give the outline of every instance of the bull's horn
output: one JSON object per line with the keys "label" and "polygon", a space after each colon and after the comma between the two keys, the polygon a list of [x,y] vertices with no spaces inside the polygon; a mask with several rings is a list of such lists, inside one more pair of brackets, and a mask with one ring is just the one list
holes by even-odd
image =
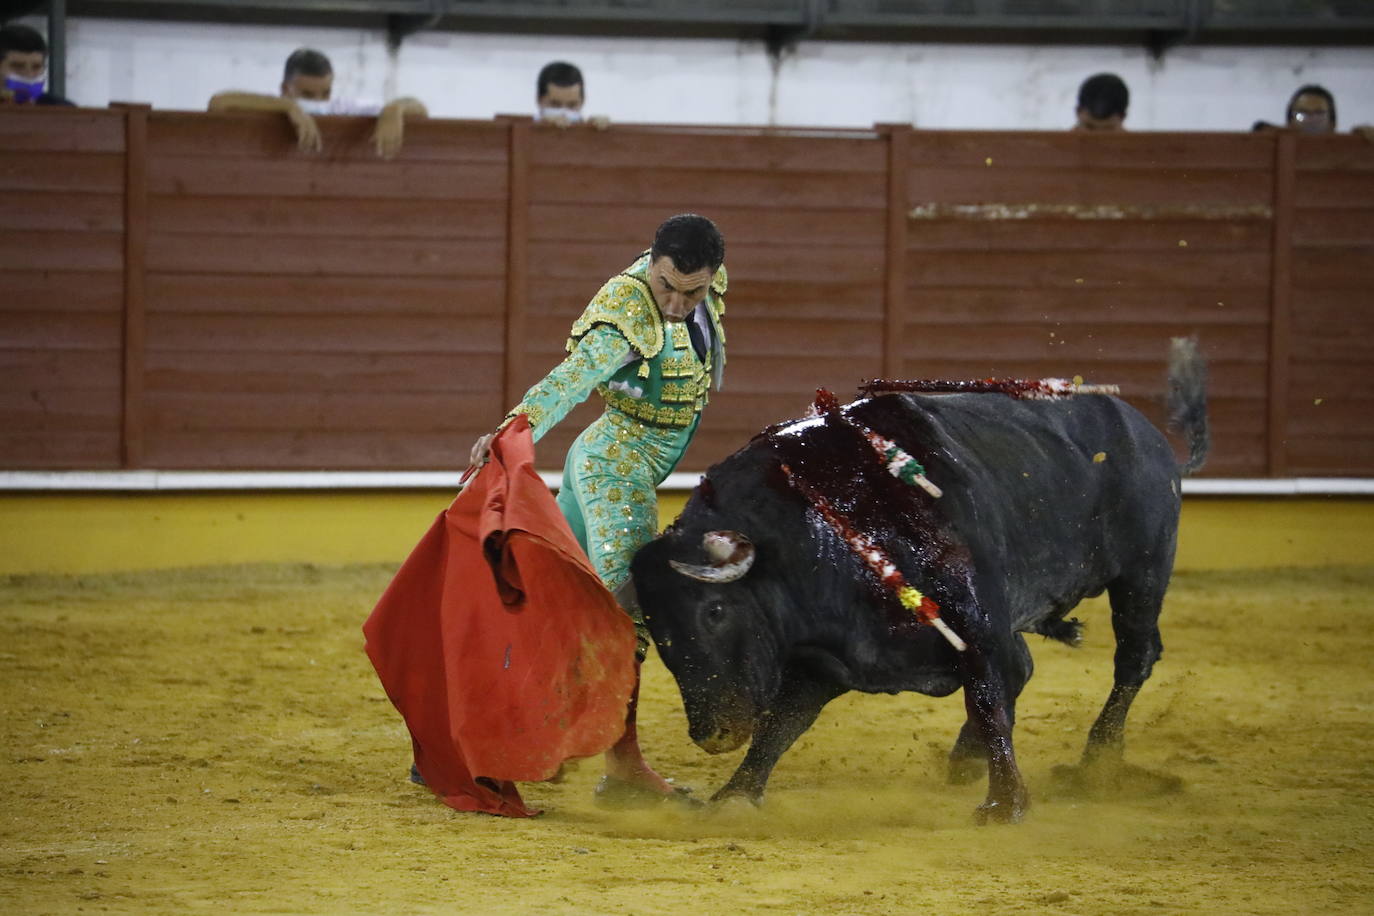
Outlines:
{"label": "bull's horn", "polygon": [[737,531],[710,531],[703,536],[702,546],[713,562],[709,565],[696,565],[670,560],[670,566],[678,572],[697,580],[714,583],[728,583],[740,579],[750,570],[755,558],[755,547],[747,537]]}

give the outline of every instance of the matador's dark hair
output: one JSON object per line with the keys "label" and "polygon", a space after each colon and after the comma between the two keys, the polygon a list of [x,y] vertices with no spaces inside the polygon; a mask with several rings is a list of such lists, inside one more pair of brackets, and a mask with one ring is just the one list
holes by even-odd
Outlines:
{"label": "matador's dark hair", "polygon": [[650,254],[655,259],[664,255],[670,256],[677,270],[687,275],[708,267],[713,274],[723,263],[725,255],[725,245],[723,237],[713,222],[702,216],[688,213],[676,215],[663,222],[657,229]]}

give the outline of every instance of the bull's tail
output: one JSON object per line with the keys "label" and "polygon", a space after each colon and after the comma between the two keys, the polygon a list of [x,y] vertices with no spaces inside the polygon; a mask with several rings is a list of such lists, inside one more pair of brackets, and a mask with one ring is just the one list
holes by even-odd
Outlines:
{"label": "bull's tail", "polygon": [[1199,350],[1197,337],[1175,337],[1171,341],[1168,365],[1168,392],[1169,428],[1183,435],[1189,445],[1189,458],[1180,466],[1180,473],[1186,476],[1196,472],[1205,462],[1210,446],[1210,435],[1207,411],[1207,366]]}

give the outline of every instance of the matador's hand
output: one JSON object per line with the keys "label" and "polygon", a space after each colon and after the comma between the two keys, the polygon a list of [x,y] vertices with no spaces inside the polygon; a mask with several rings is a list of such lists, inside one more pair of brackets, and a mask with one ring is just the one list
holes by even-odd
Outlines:
{"label": "matador's hand", "polygon": [[470,454],[470,463],[472,466],[479,467],[485,464],[489,458],[490,447],[491,443],[495,436],[495,432],[481,436],[472,447]]}

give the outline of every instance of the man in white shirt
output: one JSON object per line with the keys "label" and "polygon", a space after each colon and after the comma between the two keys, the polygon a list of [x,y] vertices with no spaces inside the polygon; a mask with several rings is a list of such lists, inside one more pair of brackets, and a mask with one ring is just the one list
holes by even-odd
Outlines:
{"label": "man in white shirt", "polygon": [[292,53],[286,61],[279,96],[237,91],[218,92],[210,101],[208,110],[213,112],[234,110],[273,111],[285,114],[296,132],[299,147],[305,152],[318,152],[323,144],[313,115],[329,115],[377,116],[377,123],[372,139],[379,156],[390,159],[401,150],[405,117],[427,117],[427,109],[417,100],[409,97],[397,99],[384,105],[332,97],[333,69],[328,57],[317,50],[302,48]]}

